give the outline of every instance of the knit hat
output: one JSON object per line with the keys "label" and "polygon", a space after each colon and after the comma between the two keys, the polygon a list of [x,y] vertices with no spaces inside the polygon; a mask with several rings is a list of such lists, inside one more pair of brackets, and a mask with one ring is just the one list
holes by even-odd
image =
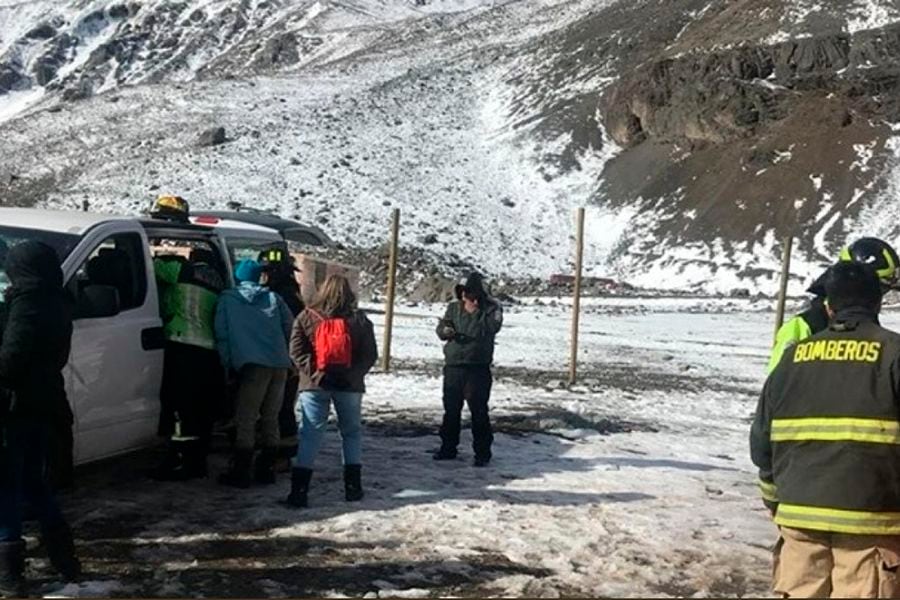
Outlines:
{"label": "knit hat", "polygon": [[238,282],[248,282],[259,283],[260,278],[263,270],[262,266],[255,260],[242,260],[235,266],[235,277]]}

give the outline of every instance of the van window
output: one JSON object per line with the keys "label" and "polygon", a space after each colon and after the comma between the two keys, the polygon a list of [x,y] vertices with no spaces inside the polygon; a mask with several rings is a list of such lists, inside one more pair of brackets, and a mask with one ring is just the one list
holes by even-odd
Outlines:
{"label": "van window", "polygon": [[271,249],[276,248],[281,249],[286,255],[287,251],[287,246],[284,242],[230,237],[226,237],[225,241],[234,264],[242,260],[254,260],[259,261],[264,253]]}
{"label": "van window", "polygon": [[141,236],[135,233],[125,233],[111,236],[99,244],[84,263],[78,269],[69,284],[70,291],[75,298],[83,288],[89,285],[102,285],[115,287],[119,294],[120,310],[125,311],[143,306],[147,293],[147,287],[144,246]]}

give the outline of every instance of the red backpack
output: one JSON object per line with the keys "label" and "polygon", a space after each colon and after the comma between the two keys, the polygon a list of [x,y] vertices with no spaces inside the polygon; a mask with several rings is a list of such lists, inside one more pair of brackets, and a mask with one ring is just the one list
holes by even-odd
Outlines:
{"label": "red backpack", "polygon": [[313,344],[317,371],[324,372],[332,368],[349,368],[352,363],[352,341],[346,319],[338,317],[326,318],[321,314],[310,309],[310,311],[319,321],[315,331]]}

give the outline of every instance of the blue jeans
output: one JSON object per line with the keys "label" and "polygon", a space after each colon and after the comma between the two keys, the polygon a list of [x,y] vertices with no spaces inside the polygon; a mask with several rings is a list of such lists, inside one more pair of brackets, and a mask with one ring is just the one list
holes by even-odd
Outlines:
{"label": "blue jeans", "polygon": [[23,508],[26,503],[33,507],[43,530],[54,529],[66,524],[46,477],[46,462],[49,437],[49,424],[27,420],[14,420],[0,426],[0,438],[2,442],[0,449],[0,542],[16,542],[22,539]]}
{"label": "blue jeans", "polygon": [[318,390],[319,391],[304,391],[299,394],[296,406],[297,421],[301,424],[299,444],[294,466],[303,468],[312,469],[327,427],[331,401],[334,405],[342,440],[343,456],[343,465],[361,465],[361,393]]}

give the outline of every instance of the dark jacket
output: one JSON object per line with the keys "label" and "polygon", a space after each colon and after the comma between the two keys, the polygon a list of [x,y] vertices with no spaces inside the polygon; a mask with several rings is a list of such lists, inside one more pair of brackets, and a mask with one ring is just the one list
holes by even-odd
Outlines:
{"label": "dark jacket", "polygon": [[502,327],[503,317],[502,308],[498,301],[485,296],[478,311],[470,314],[464,310],[462,302],[456,301],[450,303],[436,330],[439,339],[446,342],[444,349],[446,366],[488,366],[492,365],[495,343],[495,337]]}
{"label": "dark jacket", "polygon": [[314,344],[316,327],[323,321],[309,309],[305,309],[294,321],[290,343],[290,356],[298,371],[299,379],[299,391],[327,390],[332,391],[345,391],[362,393],[366,391],[364,379],[377,360],[377,347],[372,323],[364,313],[358,310],[341,317],[347,320],[352,346],[352,363],[349,369],[338,372],[321,372],[316,370],[315,349]]}
{"label": "dark jacket", "polygon": [[11,417],[35,418],[51,422],[67,402],[62,370],[68,362],[72,333],[72,306],[62,284],[63,277],[58,258],[52,248],[39,242],[25,242],[10,249],[5,268],[12,284],[6,293],[7,317],[0,347],[0,386],[12,392],[9,413]]}
{"label": "dark jacket", "polygon": [[900,335],[880,327],[874,314],[857,308],[841,312],[827,329],[795,345],[784,356],[765,384],[751,430],[751,458],[759,469],[763,497],[780,526],[856,534],[900,534],[900,442]]}
{"label": "dark jacket", "polygon": [[305,306],[300,294],[300,287],[293,275],[293,267],[289,267],[286,273],[284,269],[271,271],[267,286],[270,290],[278,294],[288,307],[294,317],[304,310]]}

